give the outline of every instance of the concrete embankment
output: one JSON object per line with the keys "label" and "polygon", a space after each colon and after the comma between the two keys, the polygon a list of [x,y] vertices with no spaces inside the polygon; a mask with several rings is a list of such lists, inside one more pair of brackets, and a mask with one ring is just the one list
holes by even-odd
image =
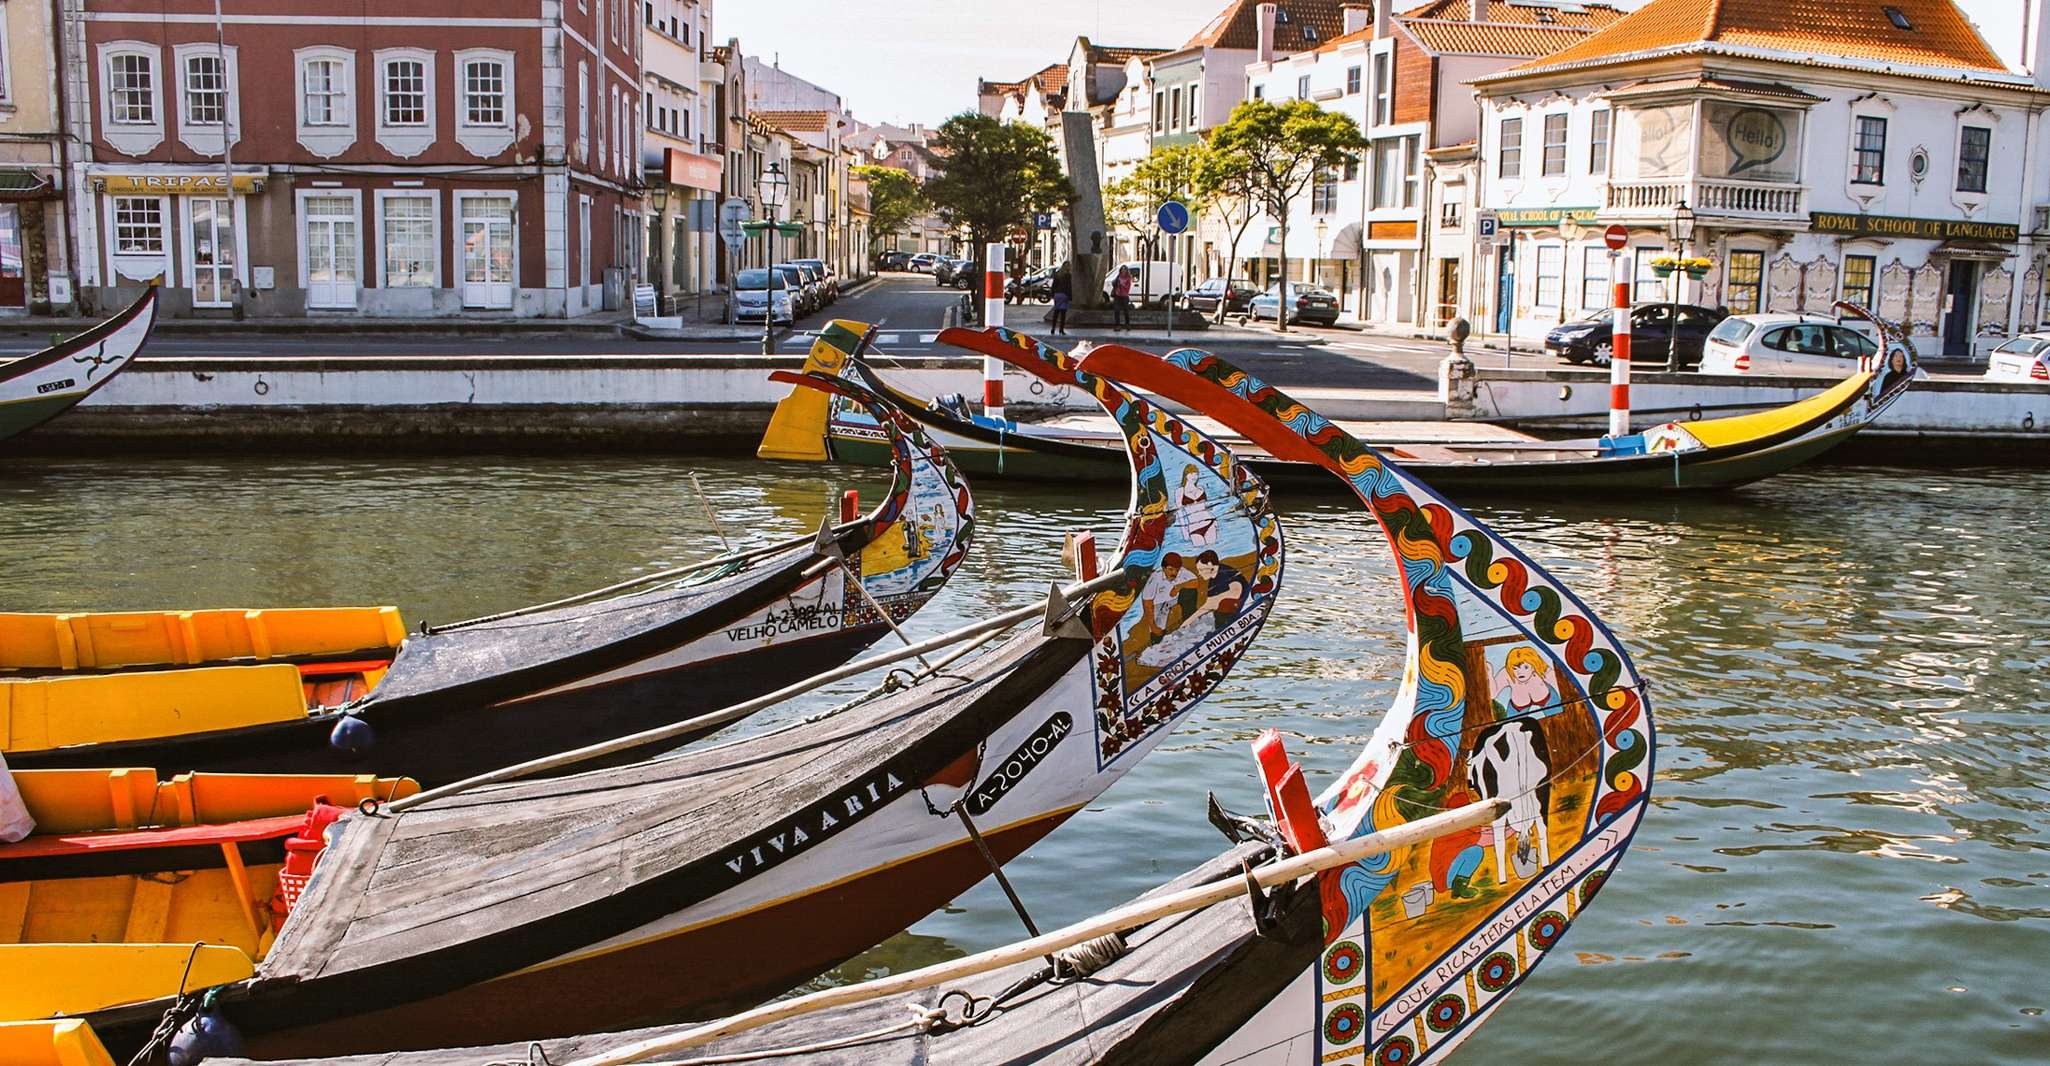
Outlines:
{"label": "concrete embankment", "polygon": [[[583,450],[626,449],[752,450],[786,386],[768,380],[770,371],[800,369],[801,356],[582,355],[578,356],[392,356],[299,358],[179,357],[142,359],[85,403],[9,446],[43,453],[132,450],[247,450],[253,447],[308,451]],[[918,395],[981,394],[979,360],[935,357],[892,360],[892,382]],[[1036,395],[1021,373],[1009,387],[1022,406],[1066,410],[1065,396]]]}
{"label": "concrete embankment", "polygon": [[[1839,458],[1903,461],[2041,461],[2050,457],[2050,388],[2041,384],[1989,382],[1977,377],[1941,374],[1919,382],[1879,419],[1834,453]],[[1610,389],[1606,370],[1478,368],[1469,374],[1448,373],[1441,382],[1446,418],[1506,424],[1548,436],[1605,432]],[[1766,409],[1813,395],[1837,383],[1836,379],[1642,372],[1633,375],[1630,392],[1634,425],[1643,426],[1665,421],[1684,422]]]}

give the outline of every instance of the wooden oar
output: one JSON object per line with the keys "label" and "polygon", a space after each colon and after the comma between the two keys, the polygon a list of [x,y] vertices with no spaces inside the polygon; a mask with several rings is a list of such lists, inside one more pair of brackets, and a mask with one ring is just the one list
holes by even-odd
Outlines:
{"label": "wooden oar", "polygon": [[[615,739],[512,765],[384,804],[383,810],[393,814],[432,800],[445,798],[486,785],[504,782],[658,742],[743,718],[765,707],[885,665],[908,659],[1049,614],[1048,603],[1016,609],[905,647],[863,658],[743,703]],[[1130,580],[1122,569],[1079,584],[1050,590],[1050,599],[1057,595],[1069,602]],[[814,569],[834,566],[833,560],[822,560]]]}
{"label": "wooden oar", "polygon": [[[624,1066],[657,1055],[691,1048],[792,1017],[929,988],[996,970],[1112,934],[1126,931],[1170,915],[1193,911],[1249,893],[1248,877],[1228,877],[1218,881],[1131,904],[1053,932],[969,956],[869,982],[833,988],[777,1002],[675,1034],[648,1039],[570,1062],[567,1066]],[[1390,829],[1263,865],[1251,872],[1250,880],[1264,888],[1295,881],[1311,874],[1489,823],[1508,814],[1507,800],[1493,800],[1464,806]]]}

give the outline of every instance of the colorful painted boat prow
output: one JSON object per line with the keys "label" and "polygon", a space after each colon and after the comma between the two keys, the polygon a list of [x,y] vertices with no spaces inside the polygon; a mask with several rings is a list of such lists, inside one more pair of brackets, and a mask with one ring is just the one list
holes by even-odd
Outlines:
{"label": "colorful painted boat prow", "polygon": [[60,415],[106,385],[131,364],[150,334],[158,311],[158,290],[153,286],[125,310],[90,329],[43,350],[0,365],[0,442],[24,432]]}
{"label": "colorful painted boat prow", "polygon": [[1292,398],[1210,354],[1186,349],[1161,358],[1114,344],[1089,351],[1082,366],[1215,416],[1277,457],[1315,463],[1343,478],[1378,521],[1396,557],[1409,621],[1408,659],[1401,689],[1364,753],[1316,802],[1333,840],[1356,838],[1476,801],[1507,799],[1509,812],[1491,826],[1433,840],[1320,875],[1324,944],[1318,960],[1211,1055],[1218,1062],[1258,1046],[1280,1058],[1284,1046],[1313,1062],[1352,1052],[1368,1062],[1419,1063],[1440,1060],[1486,1018],[1552,948],[1616,866],[1644,813],[1653,772],[1653,728],[1644,685],[1627,653],[1592,611],[1540,565],[1398,466]]}

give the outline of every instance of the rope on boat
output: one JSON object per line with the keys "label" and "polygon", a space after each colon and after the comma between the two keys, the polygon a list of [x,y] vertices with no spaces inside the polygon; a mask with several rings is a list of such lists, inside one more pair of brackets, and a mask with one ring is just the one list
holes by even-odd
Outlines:
{"label": "rope on boat", "polygon": [[[1494,799],[1262,865],[1243,877],[1233,877],[1133,902],[1096,917],[1030,939],[962,958],[859,984],[831,988],[758,1007],[726,1019],[635,1042],[571,1061],[567,1066],[623,1066],[694,1047],[791,1018],[948,984],[1140,927],[1165,916],[1192,911],[1247,895],[1255,889],[1293,883],[1309,875],[1492,822],[1507,813],[1508,802]],[[669,1066],[761,1058],[770,1053],[756,1052],[748,1056],[693,1060],[661,1060]]]}
{"label": "rope on boat", "polygon": [[703,489],[697,471],[692,471],[689,475],[695,494],[706,517],[722,547],[729,554],[732,550],[731,545],[723,532],[708,498]]}
{"label": "rope on boat", "polygon": [[[488,785],[510,781],[721,726],[791,698],[880,667],[965,641],[1009,629],[1019,623],[1046,616],[1047,603],[1013,610],[900,649],[868,656],[745,702],[633,734],[509,766],[395,800],[384,808],[386,814],[395,814],[425,802],[442,799]],[[1091,580],[1056,590],[1059,596],[1070,602],[1130,582],[1124,570],[1114,570]]]}

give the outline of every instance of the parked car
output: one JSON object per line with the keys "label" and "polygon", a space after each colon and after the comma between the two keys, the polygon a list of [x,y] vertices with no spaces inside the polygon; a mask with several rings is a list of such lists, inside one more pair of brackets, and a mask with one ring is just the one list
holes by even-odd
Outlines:
{"label": "parked car", "polygon": [[1006,286],[1006,302],[1023,303],[1029,301],[1045,304],[1052,301],[1052,271],[1038,271],[1022,277],[1009,280]]}
{"label": "parked car", "polygon": [[984,270],[980,260],[962,260],[949,276],[947,282],[953,288],[980,293],[984,277]]}
{"label": "parked car", "polygon": [[[1335,324],[1339,316],[1339,308],[1337,296],[1321,286],[1305,283],[1293,283],[1288,286],[1292,306],[1289,312],[1289,321],[1329,326]],[[1248,304],[1249,316],[1254,319],[1276,319],[1280,304],[1279,283],[1251,299]]]}
{"label": "parked car", "polygon": [[2001,344],[1990,353],[1984,379],[1993,381],[2050,383],[2050,332],[2022,333]]}
{"label": "parked car", "polygon": [[840,295],[839,283],[835,273],[822,259],[811,258],[792,260],[796,264],[810,269],[819,276],[825,290],[825,300],[828,305],[835,303]]}
{"label": "parked car", "polygon": [[878,256],[876,262],[876,269],[886,271],[905,271],[909,269],[908,263],[911,257],[911,253],[900,251],[885,251]]}
{"label": "parked car", "polygon": [[806,279],[806,284],[813,290],[813,303],[815,309],[821,309],[833,303],[831,287],[822,264],[815,260],[792,260],[790,264],[796,267]]}
{"label": "parked car", "polygon": [[738,321],[760,321],[766,313],[775,324],[790,324],[794,322],[794,303],[791,291],[781,273],[763,268],[740,270],[735,274],[731,297],[734,318]]}
{"label": "parked car", "polygon": [[950,256],[940,256],[933,265],[932,273],[936,284],[943,286],[952,285],[957,274],[968,262],[965,258]]}
{"label": "parked car", "polygon": [[818,291],[806,279],[802,270],[791,264],[776,264],[772,269],[782,276],[787,287],[791,290],[795,313],[800,317],[808,315],[817,309]]}
{"label": "parked car", "polygon": [[1252,299],[1259,293],[1250,283],[1231,281],[1220,278],[1210,278],[1186,293],[1182,300],[1182,306],[1189,311],[1209,315],[1216,313],[1220,301],[1225,303],[1225,315],[1246,315]]}
{"label": "parked car", "polygon": [[[1612,356],[1613,308],[1603,308],[1551,330],[1544,343],[1545,350],[1569,363],[1608,366]],[[1673,304],[1660,302],[1642,302],[1633,306],[1631,324],[1633,361],[1642,365],[1666,363],[1673,339]],[[1699,364],[1707,336],[1727,316],[1723,310],[1696,305],[1678,305],[1679,366],[1684,369]]]}
{"label": "parked car", "polygon": [[911,256],[906,267],[909,271],[929,274],[933,273],[936,264],[941,257],[933,253],[918,253]]}
{"label": "parked car", "polygon": [[1864,331],[1828,316],[1814,314],[1776,313],[1732,316],[1717,325],[1707,338],[1700,366],[1702,373],[1842,377],[1858,369],[1861,360],[1879,353],[1879,344]]}
{"label": "parked car", "polygon": [[1105,273],[1102,290],[1106,297],[1110,296],[1119,270],[1127,271],[1134,277],[1130,297],[1134,306],[1165,307],[1180,287],[1177,280],[1175,264],[1159,261],[1144,263],[1135,260],[1121,264],[1115,269]]}

